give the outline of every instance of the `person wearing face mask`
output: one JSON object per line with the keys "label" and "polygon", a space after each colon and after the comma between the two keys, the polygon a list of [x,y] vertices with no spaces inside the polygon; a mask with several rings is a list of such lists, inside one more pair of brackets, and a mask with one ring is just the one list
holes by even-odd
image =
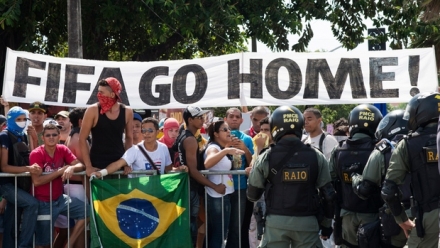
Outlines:
{"label": "person wearing face mask", "polygon": [[[18,247],[32,247],[33,235],[37,220],[38,202],[29,192],[31,186],[29,177],[19,177],[17,181],[17,188],[14,181],[14,177],[3,177],[0,181],[0,195],[8,201],[5,213],[4,224],[4,228],[3,247],[15,247],[15,241]],[[0,133],[1,155],[1,172],[17,174],[27,172],[37,175],[41,174],[42,170],[36,165],[29,166],[29,156],[30,150],[28,146],[28,138],[24,131],[26,127],[26,111],[17,106],[10,109],[7,115],[7,128]],[[21,217],[22,220],[20,233],[18,233],[19,228],[15,226],[15,218]],[[17,216],[14,214],[17,206]],[[19,234],[16,240],[15,233]],[[20,219],[17,222],[19,227]]]}
{"label": "person wearing face mask", "polygon": [[[133,141],[133,110],[121,103],[121,99],[120,95],[122,87],[119,81],[114,76],[98,81],[98,93],[97,95],[99,102],[92,105],[87,108],[85,113],[80,132],[80,147],[86,169],[87,175],[90,176],[92,172],[103,169],[109,164],[116,161],[121,158],[125,151],[132,147]],[[87,139],[90,133],[92,134],[92,142],[90,152],[87,148]],[[125,142],[123,142],[123,134],[125,130]]]}
{"label": "person wearing face mask", "polygon": [[179,164],[178,159],[178,153],[173,149],[172,148],[179,134],[179,122],[174,118],[168,118],[164,121],[163,130],[163,135],[158,141],[166,145],[168,148],[173,165]]}

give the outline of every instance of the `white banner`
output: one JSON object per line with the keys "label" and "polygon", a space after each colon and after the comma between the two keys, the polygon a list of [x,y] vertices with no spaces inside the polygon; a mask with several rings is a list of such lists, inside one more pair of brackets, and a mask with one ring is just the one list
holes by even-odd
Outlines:
{"label": "white banner", "polygon": [[8,49],[3,89],[4,98],[11,102],[27,102],[40,101],[49,105],[68,106],[85,106],[97,102],[97,83],[100,79],[112,76],[118,78],[122,85],[123,90],[121,96],[124,103],[136,109],[181,108],[191,105],[202,107],[280,105],[347,104],[408,102],[415,93],[436,91],[438,83],[434,48],[386,51],[333,53],[296,53],[292,52],[274,53],[241,53],[200,59],[151,62],[124,62],[102,61],[68,58],[62,58],[16,51]]}

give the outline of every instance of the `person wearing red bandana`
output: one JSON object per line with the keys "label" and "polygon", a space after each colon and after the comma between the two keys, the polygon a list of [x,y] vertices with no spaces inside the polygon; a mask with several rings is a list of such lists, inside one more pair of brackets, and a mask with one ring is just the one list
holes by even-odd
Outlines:
{"label": "person wearing red bandana", "polygon": [[244,133],[248,135],[252,138],[257,134],[260,132],[260,121],[265,118],[269,116],[269,111],[267,107],[262,106],[258,106],[258,107],[253,108],[251,112],[250,117],[252,125],[251,125],[250,129],[244,131]]}
{"label": "person wearing red bandana", "polygon": [[[120,95],[122,87],[119,81],[115,77],[110,77],[105,79],[101,79],[98,83],[98,95],[97,93],[98,102],[88,107],[85,112],[80,132],[79,142],[81,151],[86,168],[86,172],[89,177],[92,172],[105,168],[109,164],[121,158],[125,151],[131,147],[133,143],[133,110],[121,103],[121,99]],[[87,147],[87,139],[90,133],[92,134],[92,142],[90,152]],[[123,134],[125,130],[125,144],[123,141]]]}
{"label": "person wearing red bandana", "polygon": [[179,165],[178,154],[177,152],[172,148],[176,140],[179,135],[179,129],[180,125],[178,121],[174,118],[168,118],[164,121],[163,130],[163,135],[158,141],[165,144],[168,148],[173,164],[173,165],[177,166]]}

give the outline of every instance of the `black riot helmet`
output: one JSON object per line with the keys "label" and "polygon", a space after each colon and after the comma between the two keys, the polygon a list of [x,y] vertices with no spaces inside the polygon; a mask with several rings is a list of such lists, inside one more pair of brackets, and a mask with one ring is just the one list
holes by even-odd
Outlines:
{"label": "black riot helmet", "polygon": [[398,134],[408,134],[409,129],[408,128],[408,121],[404,119],[403,118],[405,110],[394,110],[386,115],[380,122],[378,126],[376,131],[375,136],[378,140],[385,138],[389,140],[391,140]]}
{"label": "black riot helmet", "polygon": [[375,132],[377,127],[379,123],[383,117],[381,113],[375,106],[367,104],[361,104],[352,109],[350,113],[348,118],[349,132],[351,137],[356,133],[363,133],[368,135],[374,137]]}
{"label": "black riot helmet", "polygon": [[293,134],[300,138],[301,138],[304,125],[304,119],[302,113],[296,107],[292,106],[281,106],[275,109],[270,117],[269,122],[272,136],[275,142],[279,141],[283,136],[289,134]]}
{"label": "black riot helmet", "polygon": [[409,101],[404,114],[404,119],[408,121],[409,130],[415,131],[420,127],[424,126],[430,122],[438,119],[440,112],[439,113],[440,107],[440,93],[433,92],[431,93],[420,93],[416,95]]}

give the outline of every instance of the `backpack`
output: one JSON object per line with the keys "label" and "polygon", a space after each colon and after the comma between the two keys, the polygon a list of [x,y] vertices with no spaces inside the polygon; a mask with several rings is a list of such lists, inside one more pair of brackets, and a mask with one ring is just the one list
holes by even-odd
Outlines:
{"label": "backpack", "polygon": [[[15,135],[13,133],[9,132],[6,130],[3,131],[7,133],[9,138],[12,146],[13,148],[13,156],[14,166],[28,166],[29,164],[29,160],[30,150],[26,142],[20,139]],[[17,180],[17,187],[25,191],[29,192],[31,187],[32,183],[31,177],[18,177]]]}
{"label": "backpack", "polygon": [[[326,135],[329,135],[329,133],[325,132],[323,132],[320,138],[319,143],[319,148],[317,148],[322,154],[323,152],[323,151],[322,147],[324,139],[328,136]],[[302,142],[304,143],[307,139],[309,137],[307,137],[303,139]]]}

